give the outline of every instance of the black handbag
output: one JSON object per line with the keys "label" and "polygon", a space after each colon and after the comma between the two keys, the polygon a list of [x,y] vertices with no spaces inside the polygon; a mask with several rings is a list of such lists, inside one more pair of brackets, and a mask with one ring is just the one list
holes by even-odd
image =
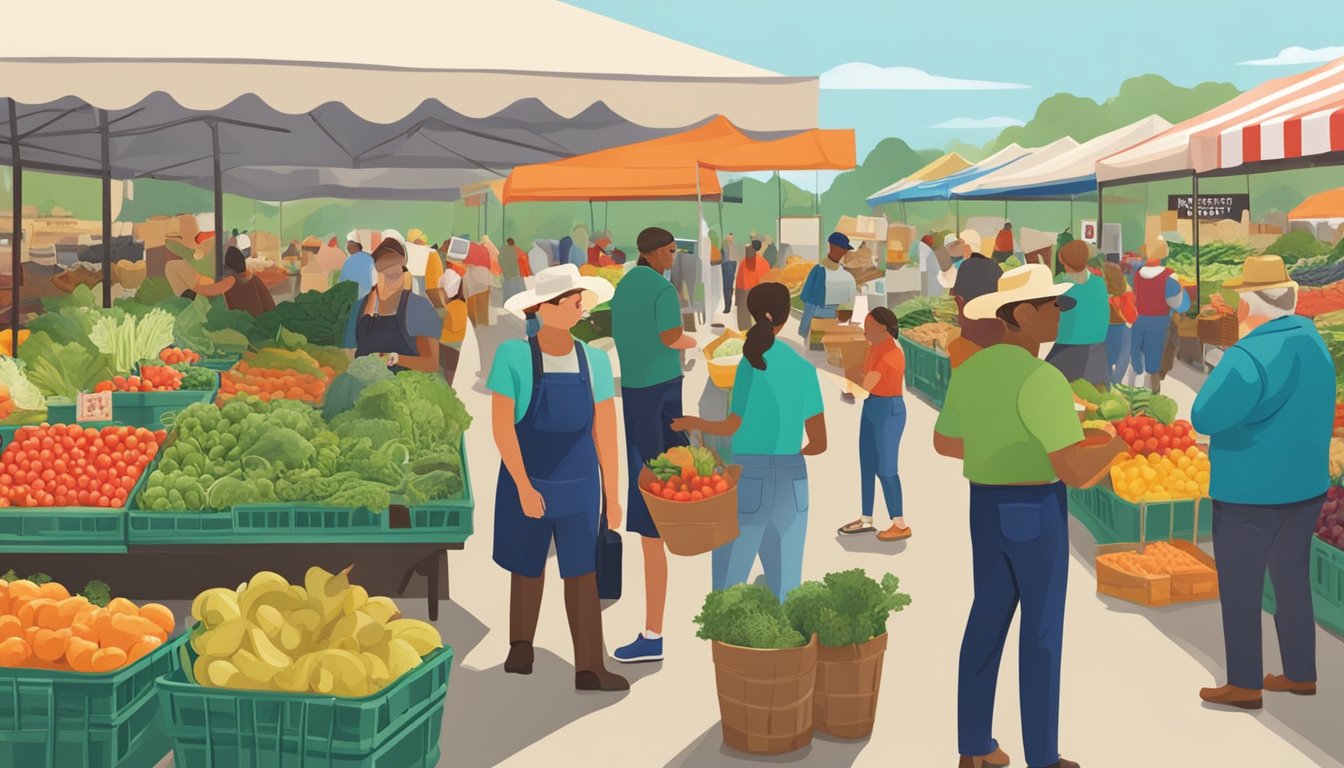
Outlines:
{"label": "black handbag", "polygon": [[600,600],[619,600],[622,593],[623,544],[621,535],[609,528],[608,522],[605,492],[603,497],[596,548],[596,577]]}

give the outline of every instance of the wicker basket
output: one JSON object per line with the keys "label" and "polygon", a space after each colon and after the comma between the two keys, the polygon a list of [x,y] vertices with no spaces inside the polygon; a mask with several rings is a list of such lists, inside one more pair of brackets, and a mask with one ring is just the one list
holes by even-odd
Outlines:
{"label": "wicker basket", "polygon": [[703,353],[706,359],[709,375],[714,384],[723,389],[731,389],[734,385],[737,368],[736,362],[729,364],[719,364],[714,361],[713,356],[716,350],[728,339],[744,339],[746,334],[728,328],[719,337],[704,348]]}
{"label": "wicker basket", "polygon": [[[661,537],[670,552],[683,556],[692,556],[709,552],[737,538],[739,534],[738,515],[738,490],[742,467],[735,465],[724,466],[716,455],[716,463],[728,486],[727,491],[701,500],[680,502],[663,498],[646,490],[658,478],[646,467],[642,468],[638,477],[639,490]],[[702,439],[695,432],[697,443],[703,444]]]}
{"label": "wicker basket", "polygon": [[1222,347],[1229,347],[1237,343],[1239,339],[1239,324],[1235,315],[1224,315],[1216,318],[1199,317],[1198,322],[1198,337],[1207,344]]}

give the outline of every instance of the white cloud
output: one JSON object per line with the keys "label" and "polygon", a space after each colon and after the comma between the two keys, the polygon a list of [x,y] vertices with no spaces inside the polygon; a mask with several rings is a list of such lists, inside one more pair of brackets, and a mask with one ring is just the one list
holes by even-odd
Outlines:
{"label": "white cloud", "polygon": [[1324,63],[1344,56],[1344,47],[1340,46],[1311,49],[1293,46],[1281,50],[1278,55],[1272,58],[1244,61],[1239,64],[1249,66],[1279,66]]}
{"label": "white cloud", "polygon": [[965,130],[982,129],[1000,129],[1026,125],[1023,121],[1013,118],[1002,116],[995,116],[986,118],[956,117],[932,126],[932,128]]}
{"label": "white cloud", "polygon": [[911,67],[882,67],[862,62],[849,62],[833,68],[820,76],[821,88],[827,90],[863,90],[872,91],[895,90],[924,90],[939,91],[1025,89],[1031,86],[1012,83],[962,79],[934,75],[920,69]]}

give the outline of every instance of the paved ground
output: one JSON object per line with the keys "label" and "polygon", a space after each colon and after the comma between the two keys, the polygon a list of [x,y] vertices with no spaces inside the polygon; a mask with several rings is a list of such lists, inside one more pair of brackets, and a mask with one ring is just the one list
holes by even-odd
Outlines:
{"label": "paved ground", "polygon": [[[837,538],[835,527],[857,516],[857,431],[859,406],[842,404],[840,380],[828,376],[823,382],[831,450],[810,462],[812,505],[804,578],[854,566],[898,575],[914,604],[893,618],[876,734],[866,743],[818,740],[808,749],[770,761],[752,761],[722,747],[709,643],[696,639],[691,621],[710,586],[709,558],[673,558],[666,630],[667,662],[621,669],[635,682],[628,695],[579,694],[572,690],[571,650],[559,580],[552,568],[539,631],[536,673],[530,677],[505,676],[501,668],[507,652],[508,576],[490,561],[493,491],[499,467],[487,423],[488,396],[470,387],[476,343],[469,340],[457,381],[469,408],[480,419],[467,438],[478,506],[475,537],[450,560],[453,602],[445,605],[438,624],[459,659],[450,682],[440,764],[463,767],[625,765],[697,768],[774,762],[830,768],[901,765],[931,767],[955,765],[955,674],[959,644],[971,597],[966,488],[956,463],[934,456],[930,446],[935,409],[911,396],[901,462],[908,518],[916,534],[907,542],[888,546],[871,538]],[[1260,714],[1228,713],[1202,707],[1197,688],[1223,680],[1221,624],[1216,603],[1153,610],[1095,595],[1091,536],[1074,522],[1063,683],[1062,752],[1088,768],[1133,768],[1137,766],[1344,766],[1344,730],[1338,726],[1344,690],[1344,641],[1319,632],[1320,697],[1271,699]],[[642,560],[634,537],[626,535],[625,596],[604,611],[608,648],[625,643],[642,627]],[[1016,632],[1012,633],[1001,674],[995,733],[1018,767],[1023,765],[1017,700]],[[686,401],[695,404],[707,380],[701,360],[686,378]],[[521,329],[505,323],[480,334],[486,350]],[[1272,620],[1265,618],[1267,669],[1277,669]],[[1187,413],[1193,392],[1182,384],[1167,386]],[[424,604],[407,604],[408,612],[423,617]]]}

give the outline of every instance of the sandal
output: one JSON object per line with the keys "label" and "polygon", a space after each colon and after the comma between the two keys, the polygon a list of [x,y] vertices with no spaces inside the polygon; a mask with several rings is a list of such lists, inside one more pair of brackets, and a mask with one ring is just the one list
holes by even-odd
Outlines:
{"label": "sandal", "polygon": [[856,535],[876,532],[876,528],[871,523],[865,523],[861,518],[845,525],[838,529],[838,533],[842,535]]}

